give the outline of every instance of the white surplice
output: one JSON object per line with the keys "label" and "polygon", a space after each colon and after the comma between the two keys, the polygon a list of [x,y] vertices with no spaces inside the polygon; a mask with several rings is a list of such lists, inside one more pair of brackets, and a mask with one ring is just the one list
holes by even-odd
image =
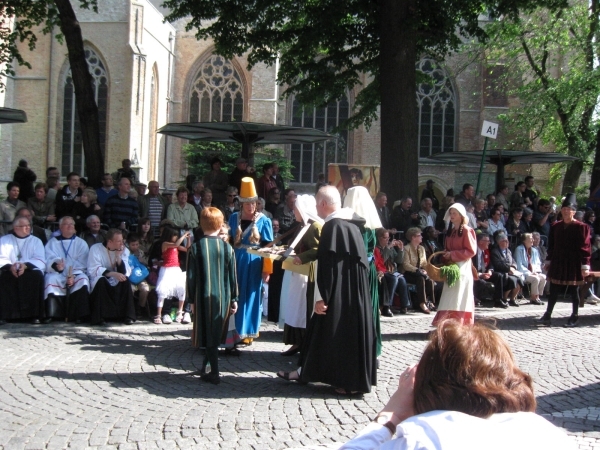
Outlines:
{"label": "white surplice", "polygon": [[[67,295],[66,288],[67,277],[70,269],[74,278],[74,284],[70,287],[70,292],[74,292],[80,289],[85,288],[89,289],[89,280],[87,274],[87,265],[89,249],[88,244],[81,238],[74,236],[69,239],[63,238],[60,236],[51,239],[47,244],[45,248],[46,262],[46,272],[45,279],[44,298],[48,298],[49,295],[63,296]],[[64,270],[60,273],[53,268],[53,264],[60,262],[62,260],[64,263]]]}
{"label": "white surplice", "polygon": [[32,235],[23,238],[19,238],[11,233],[0,238],[0,267],[17,262],[25,264],[30,263],[34,268],[34,270],[39,270],[43,272],[45,268],[45,260],[44,247],[40,239]]}
{"label": "white surplice", "polygon": [[[91,290],[94,290],[96,284],[106,271],[112,272],[116,271],[115,263],[116,259],[115,252],[109,252],[104,243],[98,243],[89,248],[88,265],[88,273],[91,284]],[[125,266],[125,274],[128,278],[131,273],[131,268],[128,264],[130,251],[125,247],[123,252],[121,258]],[[118,284],[118,280],[113,277],[106,277],[111,286],[115,286]]]}

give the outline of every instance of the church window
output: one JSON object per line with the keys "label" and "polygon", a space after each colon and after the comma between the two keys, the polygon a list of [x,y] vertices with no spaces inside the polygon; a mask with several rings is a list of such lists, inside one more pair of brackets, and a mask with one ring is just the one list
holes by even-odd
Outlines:
{"label": "church window", "polygon": [[213,121],[226,122],[243,120],[244,106],[244,98],[242,81],[232,62],[218,55],[213,55],[203,63],[193,84],[190,99],[190,105],[189,118],[190,122],[206,122]]}
{"label": "church window", "polygon": [[[342,130],[337,132],[335,139],[313,144],[291,144],[291,162],[294,167],[291,171],[295,182],[302,183],[316,183],[319,174],[324,173],[327,177],[327,168],[329,163],[347,163],[348,155],[348,130]],[[292,102],[292,116],[291,125],[298,127],[309,127],[330,133],[349,117],[349,103],[347,97],[343,96],[340,100],[331,102],[324,107],[319,108],[311,107],[304,107],[294,98]]]}
{"label": "church window", "polygon": [[[71,172],[76,172],[83,176],[85,172],[85,161],[80,123],[75,102],[75,92],[70,68],[66,75],[63,87],[63,116],[61,162],[61,173],[65,175]],[[85,55],[89,70],[92,76],[95,98],[98,108],[100,136],[100,146],[103,156],[105,153],[108,97],[108,76],[104,65],[97,54],[91,48],[85,48]]]}
{"label": "church window", "polygon": [[455,147],[456,96],[451,81],[443,67],[431,59],[425,58],[417,63],[417,69],[430,77],[431,81],[424,82],[418,85],[417,90],[418,124],[418,140],[419,156],[424,158],[436,153],[454,151]]}

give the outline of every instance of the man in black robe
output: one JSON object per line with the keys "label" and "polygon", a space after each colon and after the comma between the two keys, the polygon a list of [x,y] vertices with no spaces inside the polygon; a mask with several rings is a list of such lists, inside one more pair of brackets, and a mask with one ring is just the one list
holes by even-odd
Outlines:
{"label": "man in black robe", "polygon": [[292,381],[325,383],[337,387],[336,392],[342,394],[367,393],[376,382],[376,344],[368,277],[368,260],[359,227],[365,221],[348,209],[340,209],[341,201],[339,192],[332,186],[323,186],[317,194],[317,213],[325,220],[318,249],[317,287],[319,291],[314,313],[308,325],[300,359],[300,369],[291,373],[279,372],[277,376]]}

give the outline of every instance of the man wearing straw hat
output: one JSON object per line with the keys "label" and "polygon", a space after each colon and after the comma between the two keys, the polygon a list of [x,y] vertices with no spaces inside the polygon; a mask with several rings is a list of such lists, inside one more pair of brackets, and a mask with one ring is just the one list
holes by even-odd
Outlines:
{"label": "man wearing straw hat", "polygon": [[273,240],[273,234],[271,222],[265,215],[257,211],[256,206],[258,198],[253,179],[245,176],[241,181],[241,186],[239,193],[240,211],[232,214],[229,220],[236,260],[236,268],[239,292],[238,305],[238,311],[235,316],[236,327],[243,343],[249,345],[253,339],[258,338],[262,312],[262,299],[261,290],[263,281],[267,283],[272,266],[269,259],[248,253],[247,249],[254,246],[262,247]]}

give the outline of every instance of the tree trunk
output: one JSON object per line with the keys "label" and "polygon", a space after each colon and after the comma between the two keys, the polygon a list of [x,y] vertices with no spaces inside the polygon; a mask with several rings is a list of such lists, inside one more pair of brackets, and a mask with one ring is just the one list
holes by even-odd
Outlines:
{"label": "tree trunk", "polygon": [[80,122],[85,159],[86,174],[90,185],[96,187],[100,186],[104,169],[104,159],[100,145],[99,115],[93,85],[93,79],[89,71],[85,55],[81,28],[71,4],[69,0],[53,0],[59,12],[60,27],[66,43],[74,87],[77,111]]}
{"label": "tree trunk", "polygon": [[380,121],[381,127],[381,189],[392,201],[407,196],[417,199],[418,189],[418,169],[416,87],[415,65],[416,61],[416,34],[413,29],[411,11],[416,10],[415,0],[381,0],[380,5],[380,28],[381,32],[380,67],[380,86],[386,86],[385,92],[381,91]]}
{"label": "tree trunk", "polygon": [[575,189],[578,185],[580,176],[583,170],[583,161],[578,160],[572,162],[568,167],[565,173],[562,190],[562,194],[564,195],[568,193],[574,193]]}

